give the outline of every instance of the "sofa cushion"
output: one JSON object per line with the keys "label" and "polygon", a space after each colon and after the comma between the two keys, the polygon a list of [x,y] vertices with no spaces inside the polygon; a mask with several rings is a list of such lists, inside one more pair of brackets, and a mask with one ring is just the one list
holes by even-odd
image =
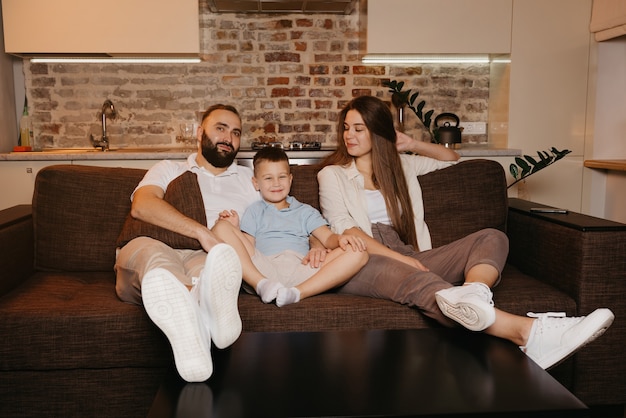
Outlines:
{"label": "sofa cushion", "polygon": [[33,200],[33,216],[35,243],[35,267],[40,270],[89,271],[112,271],[115,260],[116,241],[130,207],[130,196],[135,187],[145,174],[147,170],[73,165],[57,165],[47,167],[39,171],[36,178]]}
{"label": "sofa cushion", "polygon": [[241,293],[239,297],[239,311],[242,319],[244,332],[275,332],[328,331],[381,329],[417,329],[435,325],[434,321],[424,316],[416,309],[389,300],[337,293],[330,291],[280,308],[273,304],[265,304],[261,302],[258,296],[245,293]]}
{"label": "sofa cushion", "polygon": [[508,209],[508,204],[506,180],[503,168],[499,163],[489,160],[473,159],[460,162],[453,166],[423,175],[418,177],[422,191],[424,203],[424,217],[430,231],[433,247],[439,247],[485,228],[495,228],[505,232]]}
{"label": "sofa cushion", "polygon": [[290,193],[294,197],[301,202],[308,204],[319,210],[320,209],[319,200],[319,188],[317,178],[317,173],[320,168],[318,165],[296,165],[291,167],[291,171],[293,175],[293,180]]}
{"label": "sofa cushion", "polygon": [[[164,196],[164,200],[169,203],[180,212],[202,224],[207,225],[206,214],[196,174],[187,170],[169,184]],[[163,242],[173,248],[184,249],[203,249],[199,241],[155,225],[136,219],[129,213],[127,216],[117,241],[117,246],[121,247],[127,244],[131,240],[140,236],[145,236],[153,238]]]}
{"label": "sofa cushion", "polygon": [[105,272],[38,272],[13,291],[0,299],[0,335],[12,337],[0,339],[0,370],[51,370],[89,368],[142,367],[166,367],[171,361],[171,349],[164,335],[150,320],[142,306],[125,303],[119,300],[115,292],[115,277],[113,271]]}

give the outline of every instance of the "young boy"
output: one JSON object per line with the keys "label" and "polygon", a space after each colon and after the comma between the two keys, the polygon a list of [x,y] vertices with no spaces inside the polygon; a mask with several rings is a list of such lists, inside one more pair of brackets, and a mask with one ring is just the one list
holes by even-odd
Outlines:
{"label": "young boy", "polygon": [[[258,152],[253,159],[254,169],[253,185],[260,192],[262,199],[250,205],[240,219],[236,211],[223,211],[214,229],[218,237],[235,248],[242,260],[243,278],[259,295],[265,304],[275,300],[278,307],[284,306],[323,292],[345,283],[366,264],[368,258],[364,242],[355,236],[334,234],[318,210],[289,196],[292,180],[288,157],[282,149],[269,147]],[[303,264],[302,260],[310,249],[309,239],[311,235],[320,241],[326,248],[331,250],[322,266],[316,268]],[[243,250],[246,256],[242,257]]]}

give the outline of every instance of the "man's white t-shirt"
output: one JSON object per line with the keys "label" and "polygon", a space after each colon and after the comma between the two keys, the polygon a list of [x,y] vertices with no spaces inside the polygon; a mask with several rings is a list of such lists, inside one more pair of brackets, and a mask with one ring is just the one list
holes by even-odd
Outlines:
{"label": "man's white t-shirt", "polygon": [[[157,186],[166,191],[170,182],[187,171],[194,172],[197,176],[205,208],[208,228],[212,228],[222,210],[236,210],[240,216],[250,204],[260,199],[260,194],[255,189],[252,183],[253,172],[250,168],[238,165],[234,161],[226,171],[216,176],[198,165],[196,161],[196,153],[192,153],[185,162],[180,161],[162,160],[150,168],[135,190],[146,185]],[[134,191],[131,197],[131,202],[134,196]]]}

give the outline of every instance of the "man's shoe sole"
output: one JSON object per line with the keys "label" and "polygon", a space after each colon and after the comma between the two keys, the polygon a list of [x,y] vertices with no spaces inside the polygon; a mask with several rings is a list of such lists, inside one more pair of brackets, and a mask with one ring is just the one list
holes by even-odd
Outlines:
{"label": "man's shoe sole", "polygon": [[242,323],[238,310],[238,299],[242,278],[242,268],[237,254],[233,248],[225,244],[217,244],[209,251],[202,276],[202,286],[201,309],[206,302],[204,309],[208,311],[209,325],[212,340],[216,346],[221,349],[229,346],[237,340],[242,330]]}
{"label": "man's shoe sole", "polygon": [[197,304],[190,295],[188,289],[169,272],[163,269],[155,269],[148,273],[142,282],[142,298],[145,309],[152,321],[161,329],[168,339],[171,345],[177,370],[181,377],[188,382],[204,382],[212,375],[213,367],[210,351],[210,343],[203,335],[200,329]]}

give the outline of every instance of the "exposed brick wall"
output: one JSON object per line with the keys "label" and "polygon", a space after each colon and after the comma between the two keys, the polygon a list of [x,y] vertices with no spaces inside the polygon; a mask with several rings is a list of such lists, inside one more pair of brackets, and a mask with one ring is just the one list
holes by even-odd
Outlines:
{"label": "exposed brick wall", "polygon": [[[489,65],[364,66],[359,59],[359,15],[308,15],[214,14],[209,12],[204,1],[200,1],[200,19],[202,63],[167,65],[34,64],[24,61],[27,95],[33,116],[36,144],[41,147],[90,147],[89,134],[101,135],[99,112],[105,98],[112,99],[120,116],[106,124],[112,147],[175,146],[180,122],[196,119],[208,105],[220,102],[235,105],[243,115],[245,146],[252,141],[319,141],[329,145],[335,141],[335,126],[338,110],[354,96],[370,93],[390,102],[390,93],[381,84],[381,80],[392,79],[406,81],[406,87],[420,92],[420,97],[426,100],[426,109],[435,109],[435,114],[454,111],[462,120],[487,122],[489,95]],[[409,134],[422,135],[417,119],[410,111],[407,115]]]}

